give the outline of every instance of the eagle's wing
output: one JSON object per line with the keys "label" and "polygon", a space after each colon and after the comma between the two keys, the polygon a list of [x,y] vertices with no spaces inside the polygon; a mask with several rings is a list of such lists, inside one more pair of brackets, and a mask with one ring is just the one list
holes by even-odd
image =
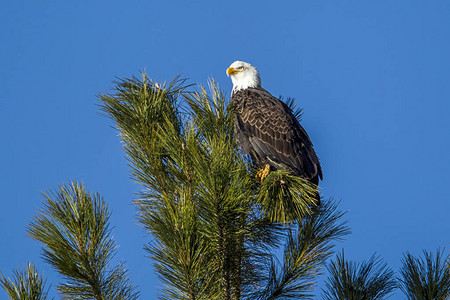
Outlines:
{"label": "eagle's wing", "polygon": [[263,88],[249,88],[236,92],[233,96],[236,105],[237,125],[242,132],[246,135],[251,146],[256,153],[261,158],[268,160],[273,164],[283,168],[287,168],[292,170],[299,175],[318,181],[317,177],[322,178],[322,173],[321,166],[312,144],[307,134],[293,114],[291,110],[286,104],[274,97]]}

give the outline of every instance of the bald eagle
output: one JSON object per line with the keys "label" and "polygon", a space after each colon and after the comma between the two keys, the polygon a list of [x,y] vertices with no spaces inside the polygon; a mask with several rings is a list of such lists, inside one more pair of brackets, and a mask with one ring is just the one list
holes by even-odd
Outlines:
{"label": "bald eagle", "polygon": [[321,166],[310,139],[290,108],[283,102],[273,96],[261,86],[260,76],[256,68],[248,63],[240,61],[234,61],[226,71],[227,76],[231,76],[233,87],[230,103],[234,109],[235,113],[234,129],[236,138],[245,154],[249,154],[257,165],[264,168],[257,175],[262,182],[272,168],[276,170],[287,169],[295,176],[303,176],[316,185],[323,176]]}

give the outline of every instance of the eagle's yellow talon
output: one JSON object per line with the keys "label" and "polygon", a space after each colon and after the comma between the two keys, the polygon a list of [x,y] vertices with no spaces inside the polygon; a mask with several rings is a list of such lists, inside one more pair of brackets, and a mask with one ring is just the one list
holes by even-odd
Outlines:
{"label": "eagle's yellow talon", "polygon": [[268,164],[266,164],[264,168],[259,170],[256,175],[256,181],[260,182],[262,183],[263,181],[268,175],[270,171],[270,165]]}

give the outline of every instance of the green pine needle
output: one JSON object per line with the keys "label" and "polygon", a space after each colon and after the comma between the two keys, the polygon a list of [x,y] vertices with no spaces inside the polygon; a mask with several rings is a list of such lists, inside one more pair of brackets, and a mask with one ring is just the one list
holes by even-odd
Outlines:
{"label": "green pine needle", "polygon": [[401,277],[399,279],[401,284],[400,287],[408,299],[415,300],[424,299],[428,300],[439,299],[450,299],[450,255],[445,258],[443,256],[443,251],[438,250],[435,256],[434,254],[424,251],[424,257],[415,257],[408,253],[405,254],[402,260],[402,266],[400,270]]}
{"label": "green pine needle", "polygon": [[41,275],[39,275],[36,268],[32,263],[28,263],[28,264],[25,270],[16,270],[13,272],[14,276],[13,279],[7,278],[2,274],[0,272],[0,284],[6,292],[11,300],[43,300],[47,298],[48,291],[45,287],[46,282]]}
{"label": "green pine needle", "polygon": [[336,260],[331,262],[327,267],[330,275],[326,284],[326,290],[324,290],[324,299],[332,299],[347,300],[351,299],[370,300],[379,300],[383,299],[395,289],[397,288],[397,283],[394,276],[394,272],[378,257],[374,255],[367,261],[363,261],[360,265],[347,261],[344,256],[344,251],[339,255],[337,255]]}
{"label": "green pine needle", "polygon": [[49,194],[44,194],[45,200],[43,208],[29,225],[28,232],[30,236],[43,244],[43,254],[44,260],[53,266],[64,277],[65,282],[57,287],[64,296],[73,299],[136,299],[138,295],[134,290],[134,286],[129,282],[128,273],[123,264],[114,267],[110,267],[110,262],[116,252],[116,245],[111,237],[109,225],[110,213],[105,203],[99,194],[89,194],[81,183],[73,182],[67,186],[60,186],[58,190]]}
{"label": "green pine needle", "polygon": [[311,214],[311,207],[317,206],[316,199],[318,191],[316,186],[303,177],[291,176],[287,170],[271,171],[263,182],[259,192],[258,201],[263,207],[263,212],[272,222],[291,223],[300,220],[305,216]]}
{"label": "green pine needle", "polygon": [[331,200],[327,201],[323,201],[319,207],[314,208],[314,213],[304,217],[298,225],[289,229],[282,262],[278,262],[275,258],[272,258],[268,269],[268,280],[265,289],[260,292],[253,295],[256,299],[312,299],[312,291],[314,290],[316,277],[321,274],[326,260],[333,252],[334,241],[341,240],[345,235],[349,234],[349,229],[341,219],[344,214],[337,210],[337,203]]}

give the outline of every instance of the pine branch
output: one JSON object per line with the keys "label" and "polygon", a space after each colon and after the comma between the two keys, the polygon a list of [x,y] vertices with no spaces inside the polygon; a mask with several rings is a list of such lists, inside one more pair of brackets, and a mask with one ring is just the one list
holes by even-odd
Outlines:
{"label": "pine branch", "polygon": [[150,189],[164,192],[164,187],[170,182],[171,178],[166,176],[165,166],[167,159],[164,148],[162,148],[156,137],[159,131],[167,125],[176,128],[178,136],[182,131],[178,110],[178,97],[186,90],[185,80],[177,76],[171,83],[160,85],[153,82],[146,75],[142,73],[142,81],[134,77],[117,81],[113,94],[100,94],[99,98],[102,102],[100,106],[105,113],[115,121],[117,129],[124,143],[124,149],[128,155],[132,169],[133,176],[138,183]]}
{"label": "pine branch", "polygon": [[257,202],[262,205],[264,215],[268,217],[272,222],[290,223],[294,223],[301,219],[312,212],[311,207],[317,206],[317,186],[302,177],[289,175],[289,171],[285,170],[271,171],[260,187],[259,195]]}
{"label": "pine branch", "polygon": [[273,257],[269,266],[269,277],[265,289],[261,292],[253,296],[258,299],[298,299],[302,298],[311,299],[311,293],[315,285],[314,279],[320,274],[326,260],[332,253],[333,241],[341,240],[343,236],[349,234],[349,230],[342,218],[344,214],[337,210],[337,204],[330,200],[315,208],[315,211],[310,215],[303,218],[298,225],[298,228],[292,227],[288,234],[288,239],[284,251],[283,263],[279,263]]}
{"label": "pine branch", "polygon": [[390,293],[398,287],[394,276],[394,272],[378,257],[374,255],[367,261],[363,261],[360,265],[346,260],[344,256],[344,251],[327,267],[330,274],[324,292],[324,299],[336,299],[343,300],[352,299],[371,300],[384,299]]}
{"label": "pine branch", "polygon": [[0,284],[7,293],[11,300],[43,300],[47,298],[48,290],[45,289],[46,282],[41,275],[39,275],[36,268],[32,263],[28,263],[26,269],[21,271],[17,270],[13,272],[14,275],[13,279],[7,278],[2,274],[0,272]]}
{"label": "pine branch", "polygon": [[110,267],[110,262],[116,252],[116,246],[110,235],[109,223],[110,213],[105,203],[99,194],[89,194],[80,183],[74,182],[67,186],[60,186],[58,190],[48,195],[44,194],[46,200],[42,209],[29,226],[28,231],[30,237],[39,241],[44,245],[43,252],[43,258],[67,280],[56,288],[65,296],[72,299],[137,299],[138,294],[128,278],[128,272],[122,263],[114,267]]}
{"label": "pine branch", "polygon": [[424,257],[415,257],[408,253],[404,254],[402,261],[402,266],[400,270],[401,277],[399,279],[401,289],[408,299],[414,300],[425,299],[450,299],[450,254],[445,258],[443,257],[444,251],[437,250],[436,256],[424,250]]}

